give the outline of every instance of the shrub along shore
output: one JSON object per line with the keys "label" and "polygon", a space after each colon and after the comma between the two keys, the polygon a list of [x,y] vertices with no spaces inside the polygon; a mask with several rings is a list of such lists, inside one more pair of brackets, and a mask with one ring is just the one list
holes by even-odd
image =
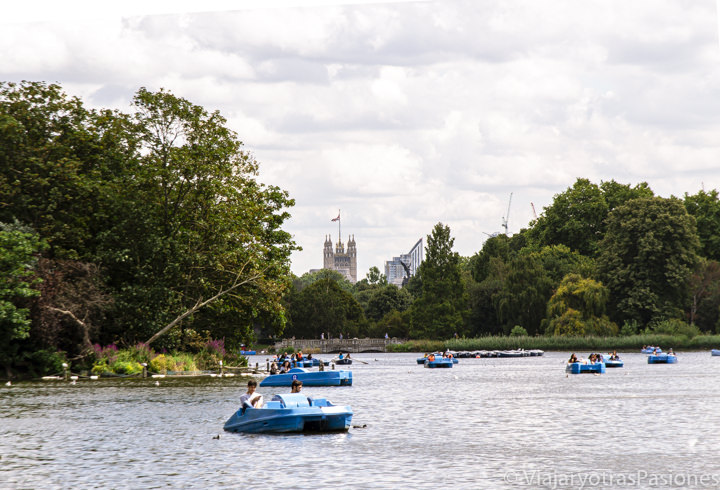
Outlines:
{"label": "shrub along shore", "polygon": [[700,335],[692,337],[681,335],[653,334],[637,334],[637,335],[613,337],[577,336],[490,336],[466,339],[434,340],[411,340],[402,344],[388,345],[388,351],[397,352],[425,352],[450,350],[455,351],[533,349],[539,349],[547,351],[622,351],[637,352],[644,346],[650,345],[659,346],[665,349],[672,348],[676,351],[708,350],[714,348],[720,348],[720,335]]}

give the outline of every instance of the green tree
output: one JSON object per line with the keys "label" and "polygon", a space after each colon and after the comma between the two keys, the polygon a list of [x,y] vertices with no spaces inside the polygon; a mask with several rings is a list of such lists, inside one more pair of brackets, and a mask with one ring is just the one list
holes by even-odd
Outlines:
{"label": "green tree", "polygon": [[703,257],[720,262],[720,201],[717,190],[713,190],[709,192],[701,191],[694,195],[685,194],[684,203],[686,209],[688,213],[695,218],[696,222],[697,232],[700,242],[701,248],[699,252]]}
{"label": "green tree", "polygon": [[491,257],[488,266],[488,275],[482,282],[477,282],[469,277],[467,281],[467,289],[469,298],[470,312],[468,321],[469,327],[468,336],[496,335],[504,333],[497,306],[497,299],[505,284],[508,273],[508,265],[499,257]]}
{"label": "green tree", "polygon": [[[128,293],[133,304],[142,306],[131,316],[125,317],[125,325],[138,327],[138,334],[146,336],[148,344],[176,326],[190,324],[200,316],[212,316],[233,310],[242,324],[251,325],[257,317],[282,314],[280,300],[287,283],[290,254],[296,247],[290,235],[280,228],[290,214],[284,209],[295,204],[285,192],[274,186],[266,186],[256,181],[259,165],[242,147],[237,135],[225,126],[226,121],[217,111],[210,113],[184,99],[163,91],[155,92],[140,88],[134,100],[137,111],[135,117],[142,139],[141,165],[132,185],[132,213],[122,217],[112,235],[116,239],[124,237],[128,259],[111,262],[108,267],[130,269],[133,275],[131,284],[125,283],[121,295]],[[112,250],[123,249],[121,243],[114,243]]]}
{"label": "green tree", "polygon": [[35,82],[12,83],[2,82],[0,86],[0,204],[0,221],[11,222],[15,219],[30,226],[50,247],[44,254],[50,258],[90,260],[95,241],[113,218],[119,204],[113,200],[113,186],[117,174],[122,172],[136,150],[135,135],[128,118],[109,111],[87,111],[79,98],[69,98],[58,85]]}
{"label": "green tree", "polygon": [[585,278],[577,274],[568,274],[562,281],[548,303],[548,323],[547,332],[554,335],[617,335],[618,327],[610,322],[606,314],[606,307],[609,295],[609,291],[600,283],[592,279]]}
{"label": "green tree", "polygon": [[503,262],[508,262],[511,256],[510,243],[510,238],[505,235],[499,235],[487,239],[484,243],[482,249],[477,253],[471,257],[469,265],[473,279],[479,283],[485,280],[490,273],[490,263],[493,258],[500,258]]}
{"label": "green tree", "polygon": [[706,332],[712,332],[719,325],[720,317],[720,262],[704,259],[701,259],[697,269],[691,276],[689,282],[689,288],[691,296],[688,316],[690,325],[696,325],[702,330]]}
{"label": "green tree", "polygon": [[509,263],[507,276],[500,291],[494,296],[500,320],[507,335],[515,324],[522,326],[532,335],[539,333],[541,323],[546,315],[546,305],[552,294],[553,282],[544,268],[537,253],[524,253],[519,255]]}
{"label": "green tree", "polygon": [[639,183],[634,186],[627,184],[621,184],[613,180],[601,182],[600,187],[603,193],[609,212],[633,199],[654,197],[654,193],[646,182]]}
{"label": "green tree", "polygon": [[412,298],[408,292],[392,284],[388,284],[374,290],[368,301],[367,309],[365,311],[366,317],[371,320],[378,321],[392,311],[404,312],[412,305]]}
{"label": "green tree", "polygon": [[598,252],[598,243],[603,238],[606,228],[605,221],[610,211],[630,200],[643,197],[653,197],[653,192],[645,182],[632,187],[628,184],[619,184],[613,180],[596,185],[583,178],[578,178],[572,187],[554,197],[553,202],[536,221],[527,234],[530,242],[539,248],[545,246],[562,244],[583,255],[594,258]]}
{"label": "green tree", "polygon": [[607,232],[601,244],[598,265],[600,278],[611,293],[609,307],[610,316],[617,324],[635,320],[642,325],[666,319],[681,317],[688,295],[688,281],[698,262],[699,241],[696,232],[695,221],[686,211],[681,201],[675,198],[668,199],[653,197],[632,200],[617,208],[609,215]]}
{"label": "green tree", "polygon": [[11,377],[11,366],[19,352],[19,345],[17,341],[28,337],[31,324],[29,316],[28,299],[38,295],[34,273],[37,256],[42,247],[42,243],[36,234],[20,231],[14,225],[0,224],[0,361],[5,367],[7,376]]}
{"label": "green tree", "polygon": [[350,293],[341,288],[337,281],[329,278],[325,278],[314,282],[295,295],[290,299],[289,310],[291,320],[285,332],[285,336],[293,336],[307,338],[318,338],[322,332],[337,337],[341,334],[346,335],[356,335],[364,326],[365,320],[362,309],[359,304]]}
{"label": "green tree", "polygon": [[537,219],[531,233],[535,242],[541,246],[563,244],[583,255],[592,256],[596,253],[597,244],[602,238],[604,230],[603,222],[608,212],[608,206],[600,187],[592,183],[587,179],[578,179],[573,186],[562,193],[555,196],[552,204],[544,209],[544,213]]}
{"label": "green tree", "polygon": [[415,338],[450,338],[455,333],[462,334],[469,311],[467,297],[461,276],[460,259],[459,255],[451,250],[455,241],[451,236],[449,227],[438,222],[427,239],[425,258],[418,271],[422,285],[422,293],[414,303],[412,309],[412,319],[411,336]]}

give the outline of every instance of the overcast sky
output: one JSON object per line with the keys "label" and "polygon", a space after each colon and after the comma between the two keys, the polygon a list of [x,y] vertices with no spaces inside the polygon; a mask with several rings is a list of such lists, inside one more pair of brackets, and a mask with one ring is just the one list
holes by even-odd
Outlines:
{"label": "overcast sky", "polygon": [[450,226],[456,251],[467,257],[478,251],[489,233],[502,231],[503,217],[508,217],[509,233],[520,231],[533,217],[532,202],[538,213],[578,178],[635,184],[645,181],[662,197],[720,188],[720,56],[716,2],[693,0],[516,0],[411,2],[262,1],[127,1],[110,7],[106,2],[30,2],[4,5],[0,28],[0,80],[37,80],[60,83],[69,94],[80,96],[89,107],[113,107],[129,112],[132,95],[142,86],[155,90],[162,87],[210,110],[219,110],[261,164],[261,181],[285,188],[296,201],[286,228],[304,250],[293,255],[292,271],[298,275],[321,266],[324,236],[330,234],[337,240],[338,226],[330,221],[341,209],[343,242],[353,233],[358,246],[358,276],[409,249],[440,221]]}

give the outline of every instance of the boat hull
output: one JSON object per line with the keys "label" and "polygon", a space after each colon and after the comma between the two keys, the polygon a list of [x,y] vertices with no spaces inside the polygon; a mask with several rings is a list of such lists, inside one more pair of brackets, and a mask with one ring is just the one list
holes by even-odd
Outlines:
{"label": "boat hull", "polygon": [[624,367],[624,362],[621,360],[607,360],[609,361],[605,361],[606,368],[620,368]]}
{"label": "boat hull", "polygon": [[591,373],[606,373],[606,365],[603,363],[586,364],[582,363],[568,363],[566,367],[566,372],[574,374]]}
{"label": "boat hull", "polygon": [[443,358],[437,359],[437,358],[433,361],[425,360],[424,367],[429,368],[452,368],[453,364],[452,360],[447,358]]}
{"label": "boat hull", "polygon": [[711,351],[711,355],[714,356],[720,356],[720,350],[716,349],[712,349]]}
{"label": "boat hull", "polygon": [[[421,357],[416,359],[418,365],[419,364],[424,364],[428,357]],[[450,359],[454,365],[458,363],[458,359],[454,357],[447,357],[442,359]],[[442,357],[441,353],[440,355],[436,354],[436,359],[441,358],[443,358]]]}
{"label": "boat hull", "polygon": [[677,357],[673,355],[660,354],[662,355],[652,355],[648,356],[648,364],[672,364],[677,363]]}
{"label": "boat hull", "polygon": [[304,386],[352,386],[352,372],[344,370],[316,371],[312,372],[302,368],[294,368],[286,373],[271,375],[262,380],[259,386],[291,386],[294,379],[302,381]]}
{"label": "boat hull", "polygon": [[646,354],[652,354],[656,352],[657,351],[658,353],[662,353],[662,349],[658,347],[656,348],[649,348],[641,349],[641,351],[639,352]]}
{"label": "boat hull", "polygon": [[264,408],[240,408],[227,420],[223,429],[230,432],[257,433],[317,432],[347,431],[350,427],[353,413],[349,406],[336,406],[324,399],[309,399],[300,394],[277,395]]}

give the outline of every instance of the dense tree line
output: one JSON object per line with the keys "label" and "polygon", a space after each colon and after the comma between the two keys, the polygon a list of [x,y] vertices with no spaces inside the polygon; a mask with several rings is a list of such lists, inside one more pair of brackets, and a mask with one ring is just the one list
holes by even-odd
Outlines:
{"label": "dense tree line", "polygon": [[355,285],[330,270],[296,277],[289,273],[289,258],[296,245],[282,227],[294,202],[283,190],[257,182],[258,165],[217,111],[212,113],[166,91],[138,90],[132,113],[89,109],[56,85],[24,82],[0,84],[0,361],[6,369],[40,365],[61,353],[81,359],[98,343],[131,346],[143,341],[158,349],[190,349],[200,341],[223,338],[230,349],[260,337],[381,336],[441,339],[527,332],[531,335],[623,335],[645,330],[667,333],[720,332],[720,199],[716,190],[666,199],[656,196],[647,184],[593,183],[582,177],[554,200],[529,227],[511,236],[478,237],[478,252],[470,257],[458,256],[450,228],[439,222],[426,238],[425,262],[402,289],[389,283],[375,266]]}
{"label": "dense tree line", "polygon": [[[289,323],[285,334],[312,337],[343,334],[445,339],[457,335],[470,337],[525,332],[531,335],[606,335],[632,334],[641,331],[691,334],[720,331],[720,202],[717,191],[667,198],[657,197],[645,182],[633,186],[610,181],[597,184],[581,178],[565,191],[557,195],[529,227],[512,236],[500,235],[489,238],[475,255],[465,259],[452,250],[453,240],[449,227],[439,222],[428,236],[425,259],[416,276],[402,289],[386,284],[376,268],[354,287],[337,274],[326,271],[297,278],[285,302]],[[342,284],[343,298],[326,288],[306,290],[319,277]],[[341,313],[331,313],[324,293],[337,295],[333,305],[342,305]]]}
{"label": "dense tree line", "polygon": [[280,298],[289,284],[289,258],[296,245],[282,227],[294,202],[282,189],[257,182],[258,162],[253,159],[219,113],[210,112],[168,92],[140,89],[134,97],[134,113],[86,109],[80,99],[67,96],[58,85],[25,82],[0,84],[0,275],[0,362],[7,368],[24,365],[37,351],[51,356],[59,349],[71,356],[82,356],[91,350],[92,343],[131,345],[139,342],[152,343],[155,348],[181,348],[201,339],[224,338],[229,347],[250,340],[259,326],[274,335],[285,327]]}

